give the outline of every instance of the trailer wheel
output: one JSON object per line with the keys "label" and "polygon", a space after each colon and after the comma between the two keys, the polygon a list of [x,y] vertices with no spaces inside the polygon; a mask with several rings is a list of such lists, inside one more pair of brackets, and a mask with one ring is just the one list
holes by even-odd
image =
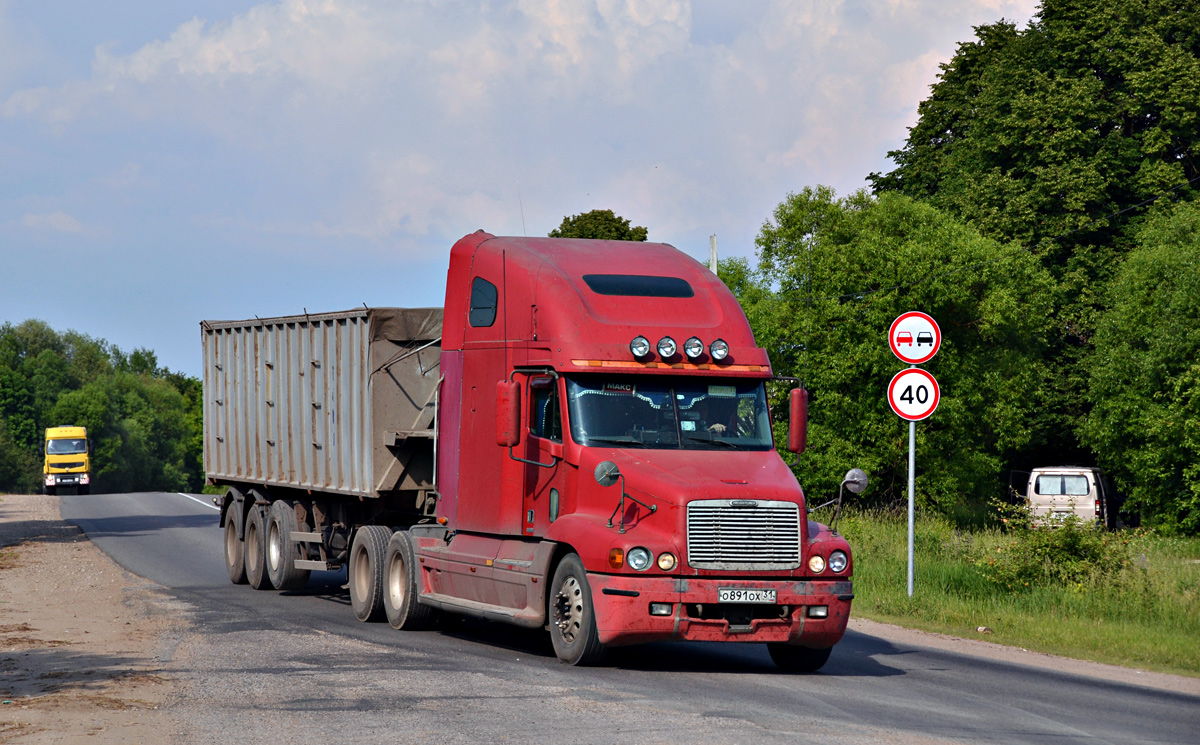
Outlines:
{"label": "trailer wheel", "polygon": [[767,643],[769,653],[772,659],[780,669],[789,672],[810,673],[818,670],[828,661],[833,648],[815,649],[781,643]]}
{"label": "trailer wheel", "polygon": [[245,552],[244,541],[238,537],[237,532],[236,516],[234,512],[238,507],[237,502],[231,504],[225,517],[224,542],[225,561],[229,578],[233,584],[247,584],[247,577],[245,565]]}
{"label": "trailer wheel", "polygon": [[358,529],[351,547],[348,569],[351,604],[357,619],[364,622],[378,621],[384,618],[383,598],[384,592],[384,563],[388,545],[392,532],[387,526],[367,525]]}
{"label": "trailer wheel", "polygon": [[387,546],[384,565],[384,585],[383,602],[388,621],[393,628],[404,630],[423,630],[432,626],[436,616],[436,609],[418,603],[418,576],[419,570],[411,537],[406,531],[398,531],[392,535]]}
{"label": "trailer wheel", "polygon": [[290,537],[292,532],[306,531],[308,526],[300,527],[296,518],[294,503],[288,500],[278,500],[272,504],[268,516],[265,545],[267,572],[272,584],[276,589],[284,591],[301,589],[307,585],[311,572],[306,570],[297,569],[294,563],[296,559],[307,558],[299,544],[292,542]]}
{"label": "trailer wheel", "polygon": [[595,613],[586,572],[577,554],[572,553],[565,556],[556,568],[550,588],[550,634],[556,655],[562,662],[573,665],[591,665],[603,660],[605,650],[598,638]]}
{"label": "trailer wheel", "polygon": [[245,529],[244,548],[244,563],[248,581],[251,587],[257,590],[269,590],[274,589],[266,569],[265,550],[264,511],[261,506],[256,505],[249,510]]}

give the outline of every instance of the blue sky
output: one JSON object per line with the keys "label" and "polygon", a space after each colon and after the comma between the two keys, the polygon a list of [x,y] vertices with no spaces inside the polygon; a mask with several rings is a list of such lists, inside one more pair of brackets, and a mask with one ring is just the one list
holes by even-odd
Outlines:
{"label": "blue sky", "polygon": [[864,186],[866,173],[889,169],[886,152],[900,146],[939,68],[976,26],[1004,18],[1024,25],[1036,8],[1031,0],[810,0],[323,0],[171,2],[148,0],[0,2],[0,322],[38,318],[131,348],[148,346],[169,368],[200,375],[199,321],[390,305],[441,306],[449,248],[457,238],[481,228],[499,235],[545,235],[567,215],[606,208],[649,228],[649,236],[706,260],[709,235],[717,234],[721,256],[752,256],[758,229],[790,191],[826,183],[843,195]]}

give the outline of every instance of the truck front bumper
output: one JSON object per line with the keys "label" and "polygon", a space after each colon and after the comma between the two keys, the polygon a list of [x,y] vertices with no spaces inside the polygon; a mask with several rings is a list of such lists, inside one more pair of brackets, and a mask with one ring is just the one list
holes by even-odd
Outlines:
{"label": "truck front bumper", "polygon": [[[761,642],[781,642],[816,648],[832,647],[844,636],[853,597],[850,580],[824,580],[768,581],[745,579],[643,577],[588,573],[596,615],[599,640],[608,646],[670,640]],[[743,604],[718,602],[718,590],[727,588],[750,590],[776,590],[774,604]]]}
{"label": "truck front bumper", "polygon": [[44,484],[47,486],[63,486],[88,485],[90,482],[89,474],[85,472],[77,472],[75,473],[56,473],[46,474],[44,478]]}

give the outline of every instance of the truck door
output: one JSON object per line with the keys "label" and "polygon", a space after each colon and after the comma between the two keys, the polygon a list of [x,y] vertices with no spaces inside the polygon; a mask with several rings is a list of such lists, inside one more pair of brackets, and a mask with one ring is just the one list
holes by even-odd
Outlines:
{"label": "truck door", "polygon": [[550,523],[557,519],[563,494],[565,469],[561,464],[563,453],[563,420],[560,389],[562,382],[557,376],[535,375],[528,378],[528,432],[524,457],[532,463],[525,463],[523,498],[523,534],[527,536],[542,536]]}

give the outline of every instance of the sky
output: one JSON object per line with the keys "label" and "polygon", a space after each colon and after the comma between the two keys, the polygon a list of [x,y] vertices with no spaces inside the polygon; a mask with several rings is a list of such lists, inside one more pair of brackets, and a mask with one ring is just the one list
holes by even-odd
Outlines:
{"label": "sky", "polygon": [[199,322],[379,306],[442,306],[449,251],[455,240],[480,228],[497,235],[545,235],[569,215],[607,208],[706,263],[712,234],[722,257],[753,257],[755,236],[787,194],[824,183],[844,195],[865,187],[867,174],[892,169],[886,153],[901,147],[940,68],[977,26],[1005,19],[1024,26],[1037,8],[1032,0],[326,0],[166,2],[161,0],[0,0],[0,324],[33,318],[107,340],[123,349],[150,348],[169,369],[201,375]]}

